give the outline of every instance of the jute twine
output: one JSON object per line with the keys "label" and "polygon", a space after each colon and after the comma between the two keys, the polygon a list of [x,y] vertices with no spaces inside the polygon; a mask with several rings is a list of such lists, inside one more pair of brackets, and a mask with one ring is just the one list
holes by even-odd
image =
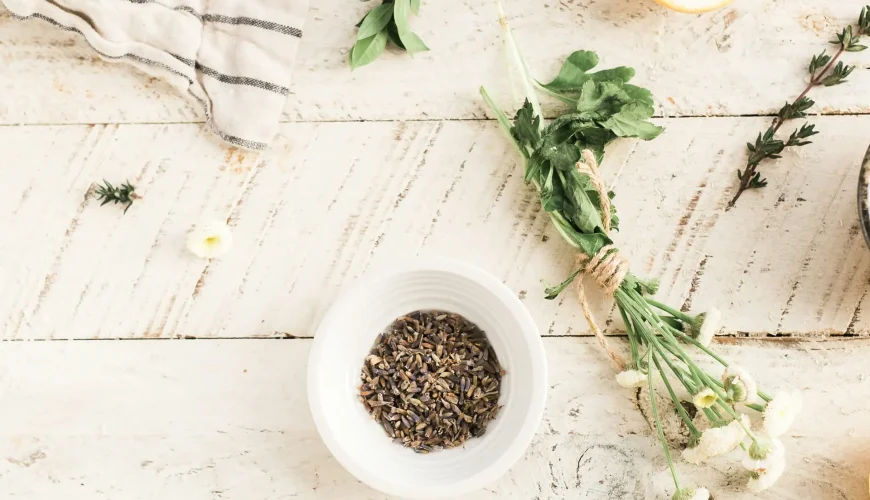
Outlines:
{"label": "jute twine", "polygon": [[[592,277],[607,296],[611,297],[619,287],[627,274],[629,270],[628,262],[613,245],[605,245],[591,258],[582,252],[578,256],[578,265],[582,272]],[[577,163],[577,167],[580,172],[588,176],[593,186],[599,194],[603,226],[605,233],[609,233],[611,226],[611,206],[606,187],[601,179],[598,168],[598,164],[592,151],[587,149],[582,152],[582,161]],[[623,357],[617,352],[612,349],[595,320],[590,309],[585,293],[582,276],[575,280],[579,303],[583,311],[585,318],[601,346],[611,360],[617,370],[621,371],[625,369],[626,363]]]}

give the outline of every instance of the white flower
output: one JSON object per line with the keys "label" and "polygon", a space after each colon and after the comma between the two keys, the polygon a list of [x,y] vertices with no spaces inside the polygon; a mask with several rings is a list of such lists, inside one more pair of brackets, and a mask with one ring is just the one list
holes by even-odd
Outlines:
{"label": "white flower", "polygon": [[722,316],[720,311],[716,307],[712,307],[705,313],[703,313],[697,317],[701,322],[696,338],[698,342],[705,346],[709,346],[712,340],[721,328],[721,322]]}
{"label": "white flower", "polygon": [[697,445],[693,448],[687,448],[683,453],[683,458],[690,463],[695,464],[699,464],[707,459],[730,452],[738,446],[746,436],[746,432],[743,427],[748,429],[751,424],[749,418],[744,414],[740,414],[742,425],[735,419],[725,426],[708,429],[702,433],[701,437]]}
{"label": "white flower", "polygon": [[757,402],[757,385],[748,372],[741,367],[734,365],[729,365],[725,371],[722,378],[726,391],[730,392],[735,402],[742,402],[746,404],[751,404]]}
{"label": "white flower", "polygon": [[709,500],[710,496],[709,491],[705,488],[697,488],[694,493],[688,500]]}
{"label": "white flower", "polygon": [[775,438],[771,438],[763,436],[758,436],[755,441],[748,448],[747,453],[742,462],[743,465],[747,470],[754,471],[770,468],[774,463],[784,457],[785,450],[781,441]]}
{"label": "white flower", "polygon": [[616,380],[620,386],[627,388],[635,388],[644,385],[647,381],[647,375],[638,370],[626,370],[616,374]]}
{"label": "white flower", "polygon": [[797,415],[802,410],[802,396],[797,390],[790,393],[784,392],[779,392],[775,396],[767,405],[763,413],[763,422],[764,428],[768,435],[772,437],[779,437],[788,431]]}
{"label": "white flower", "polygon": [[187,240],[187,247],[189,251],[201,258],[209,258],[218,257],[227,253],[231,248],[233,239],[230,230],[224,222],[218,221],[212,221],[196,226],[189,234]]}
{"label": "white flower", "polygon": [[701,447],[699,442],[699,444],[692,448],[687,448],[682,452],[682,456],[685,461],[694,465],[698,465],[704,462],[708,457],[705,452],[705,449]]}
{"label": "white flower", "polygon": [[774,485],[783,473],[785,469],[785,460],[783,456],[771,462],[767,468],[756,470],[750,473],[750,478],[747,484],[749,490],[756,493],[767,489]]}
{"label": "white flower", "polygon": [[717,394],[709,387],[705,387],[693,396],[693,403],[696,407],[701,408],[708,408],[714,405],[718,398]]}
{"label": "white flower", "polygon": [[674,492],[676,493],[672,496],[672,500],[709,500],[710,497],[709,492],[706,488],[684,488]]}

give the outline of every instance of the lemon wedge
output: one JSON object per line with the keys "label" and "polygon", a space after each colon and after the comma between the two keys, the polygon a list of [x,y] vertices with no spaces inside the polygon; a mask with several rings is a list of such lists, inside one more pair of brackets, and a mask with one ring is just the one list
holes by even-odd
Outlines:
{"label": "lemon wedge", "polygon": [[680,12],[689,13],[699,13],[706,12],[720,8],[728,4],[734,0],[656,0],[659,4]]}

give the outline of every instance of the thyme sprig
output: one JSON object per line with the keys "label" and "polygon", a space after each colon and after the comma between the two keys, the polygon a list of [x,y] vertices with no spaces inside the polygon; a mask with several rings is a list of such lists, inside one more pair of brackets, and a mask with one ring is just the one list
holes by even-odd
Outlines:
{"label": "thyme sprig", "polygon": [[98,201],[102,201],[101,206],[105,205],[111,202],[118,203],[126,205],[124,212],[125,214],[135,200],[141,197],[135,193],[135,187],[127,181],[117,187],[113,186],[110,182],[103,180],[103,184],[98,186],[95,192],[96,197]]}
{"label": "thyme sprig", "polygon": [[821,86],[830,87],[844,83],[855,68],[838,60],[846,52],[859,52],[868,48],[860,42],[860,37],[870,32],[870,4],[861,10],[857,24],[845,27],[830,43],[840,47],[832,57],[823,50],[819,55],[813,55],[808,67],[810,81],[804,90],[793,102],[785,104],[779,111],[766,131],[758,134],[755,143],[747,143],[748,156],[745,168],[737,172],[739,188],[727,207],[732,208],[746,190],[766,187],[767,181],[757,169],[764,160],[780,158],[785,148],[805,146],[811,143],[808,138],[818,133],[812,124],[806,123],[791,133],[787,141],[777,139],[776,134],[786,121],[807,117],[807,111],[816,103],[806,95],[815,87]]}

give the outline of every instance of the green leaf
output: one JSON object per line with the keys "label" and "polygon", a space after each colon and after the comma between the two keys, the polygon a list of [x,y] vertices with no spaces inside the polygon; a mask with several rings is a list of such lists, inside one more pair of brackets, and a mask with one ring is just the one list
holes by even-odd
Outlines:
{"label": "green leaf", "polygon": [[632,103],[627,105],[602,124],[620,137],[636,137],[646,140],[651,140],[658,136],[664,129],[647,121],[651,117],[653,112],[651,108],[641,104]]}
{"label": "green leaf", "polygon": [[588,78],[586,72],[590,69],[594,68],[599,62],[598,55],[594,52],[581,50],[573,53],[565,60],[559,73],[552,82],[541,85],[550,90],[554,91],[575,90],[580,88]]}
{"label": "green leaf", "polygon": [[398,36],[407,51],[411,53],[430,50],[428,48],[418,36],[411,31],[408,20],[411,9],[411,0],[395,0],[394,17],[397,28]]}
{"label": "green leaf", "polygon": [[828,87],[837,85],[844,82],[844,78],[840,75],[832,74],[822,79],[820,83],[824,86]]}
{"label": "green leaf", "polygon": [[588,234],[578,234],[576,240],[580,247],[587,255],[592,256],[596,255],[600,250],[604,246],[612,243],[612,240],[602,233],[592,233]]}
{"label": "green leaf", "polygon": [[548,212],[553,212],[565,209],[565,198],[560,179],[555,173],[555,169],[549,168],[546,176],[541,184],[541,197],[543,209]]}
{"label": "green leaf", "polygon": [[368,64],[372,62],[383,53],[386,43],[388,37],[386,31],[381,31],[373,36],[356,42],[351,52],[351,58],[350,63],[352,70]]}
{"label": "green leaf", "polygon": [[619,81],[623,83],[626,83],[632,79],[635,74],[635,69],[628,67],[621,66],[614,68],[600,71],[590,74],[591,79],[597,82],[614,81]]}
{"label": "green leaf", "polygon": [[527,99],[523,105],[517,112],[514,118],[514,124],[511,130],[512,134],[517,141],[525,150],[526,156],[538,148],[541,142],[540,127],[540,117],[536,116],[529,101]]}
{"label": "green leaf", "polygon": [[578,145],[581,149],[590,149],[595,153],[597,162],[601,163],[603,157],[605,146],[617,137],[615,133],[608,129],[595,126],[597,127],[583,129],[577,132]]}
{"label": "green leaf", "polygon": [[524,182],[527,184],[531,182],[535,179],[539,179],[544,168],[546,161],[537,151],[528,158],[528,159],[524,175]]}
{"label": "green leaf", "polygon": [[410,0],[395,0],[394,17],[400,37],[403,33],[411,31],[408,21],[411,9],[410,4]]}
{"label": "green leaf", "polygon": [[400,31],[399,36],[403,44],[405,50],[412,53],[428,51],[429,49],[418,35],[412,32],[401,33]]}
{"label": "green leaf", "polygon": [[624,105],[632,102],[632,98],[623,90],[621,82],[616,83],[606,82],[597,83],[589,79],[583,86],[577,104],[577,110],[581,113],[592,119],[599,120],[605,120],[609,118],[620,111]]}
{"label": "green leaf", "polygon": [[578,269],[578,270],[572,273],[568,278],[558,285],[546,288],[545,291],[546,294],[545,299],[550,300],[554,299],[572,283],[577,276],[581,273],[582,269]]}
{"label": "green leaf", "polygon": [[411,0],[410,6],[412,11],[415,15],[419,14],[420,7],[421,3],[421,0]]}
{"label": "green leaf", "polygon": [[559,93],[564,92],[579,92],[587,81],[623,83],[627,82],[634,77],[635,71],[628,67],[620,67],[603,70],[593,73],[586,73],[598,64],[598,56],[592,51],[576,51],[569,56],[563,64],[557,77],[549,83],[543,84],[539,82],[540,86],[564,101],[571,99]]}
{"label": "green leaf", "polygon": [[867,46],[859,44],[854,44],[845,49],[848,52],[859,52],[867,49]]}
{"label": "green leaf", "polygon": [[398,30],[394,18],[391,18],[387,25],[387,32],[389,40],[395,45],[405,51],[405,46],[399,37]]}
{"label": "green leaf", "polygon": [[644,104],[650,107],[654,107],[654,102],[653,97],[650,91],[644,88],[629,84],[624,84],[622,87],[623,91],[633,100],[642,104]]}
{"label": "green leaf", "polygon": [[374,36],[385,28],[393,15],[393,4],[389,3],[385,3],[378,6],[371,10],[361,23],[357,36],[357,40],[362,40]]}
{"label": "green leaf", "polygon": [[555,144],[548,147],[542,148],[542,153],[543,157],[549,160],[554,169],[560,171],[566,171],[575,170],[576,165],[581,157],[581,151],[574,143],[564,142],[559,144]]}
{"label": "green leaf", "polygon": [[566,196],[570,199],[575,210],[571,218],[575,225],[584,233],[604,232],[603,222],[600,211],[600,202],[598,194],[587,175],[580,173],[575,167],[571,171],[560,173],[566,186],[565,190]]}

